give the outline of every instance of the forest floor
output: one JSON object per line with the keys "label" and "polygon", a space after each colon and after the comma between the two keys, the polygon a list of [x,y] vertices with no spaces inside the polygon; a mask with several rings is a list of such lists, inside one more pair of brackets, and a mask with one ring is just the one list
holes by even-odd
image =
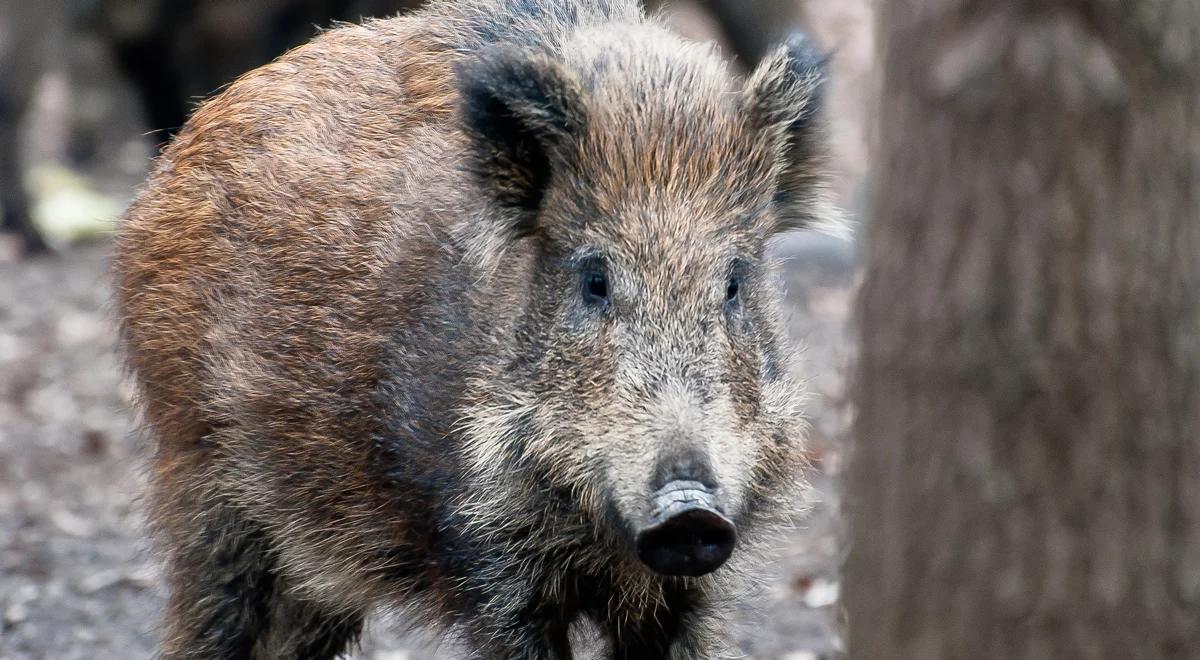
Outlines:
{"label": "forest floor", "polygon": [[[0,263],[0,660],[151,658],[165,601],[165,589],[145,541],[138,499],[145,448],[130,410],[131,387],[123,375],[115,348],[107,270],[108,244],[101,243],[69,250],[55,257]],[[814,508],[779,550],[770,581],[739,623],[739,641],[748,658],[799,660],[839,656],[838,567],[842,545],[836,491],[849,415],[843,396],[846,366],[850,360],[847,330],[852,270],[849,248],[812,238],[798,240],[783,250],[796,336],[807,345],[802,365],[814,396],[811,404]],[[417,660],[458,657],[454,650],[402,634],[403,622],[377,617],[355,657],[382,660]]]}
{"label": "forest floor", "polygon": [[[132,388],[120,369],[111,314],[106,242],[71,248],[51,257],[20,261],[0,239],[0,660],[121,660],[151,657],[158,641],[157,626],[165,606],[165,587],[146,544],[139,500],[146,449],[130,407]],[[748,604],[738,626],[740,646],[750,660],[816,660],[841,656],[838,567],[843,549],[837,490],[851,414],[844,398],[846,370],[852,358],[848,324],[854,266],[850,246],[819,237],[797,237],[781,249],[795,336],[806,347],[800,367],[813,394],[809,409],[813,508],[779,548],[761,595]],[[76,50],[75,76],[50,76],[29,123],[32,162],[63,161],[76,133],[65,129],[82,107],[97,127],[96,165],[83,182],[62,175],[62,168],[44,168],[34,182],[57,191],[46,215],[57,223],[75,215],[90,219],[97,213],[95,187],[114,197],[113,218],[144,173],[148,148],[130,90],[95,51]],[[819,40],[835,52],[830,107],[833,168],[842,175],[834,190],[852,210],[864,190],[866,99],[871,89],[872,17],[868,0],[805,0],[807,22]],[[403,633],[403,622],[381,616],[373,619],[356,658],[367,660],[437,660],[464,656],[453,648]],[[79,235],[71,226],[59,230]]]}

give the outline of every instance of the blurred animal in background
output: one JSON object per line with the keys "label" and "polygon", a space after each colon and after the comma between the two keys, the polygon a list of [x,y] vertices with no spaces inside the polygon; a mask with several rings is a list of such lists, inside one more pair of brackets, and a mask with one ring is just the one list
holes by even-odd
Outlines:
{"label": "blurred animal in background", "polygon": [[[744,68],[750,68],[756,65],[772,47],[796,29],[801,3],[794,0],[693,0],[698,7],[710,15],[719,31],[714,37],[728,49],[728,53]],[[671,4],[670,0],[648,0],[647,5],[653,9],[661,9]]]}
{"label": "blurred animal in background", "polygon": [[357,22],[362,18],[392,15],[419,6],[420,0],[205,0],[198,2],[179,2],[172,0],[99,0],[84,18],[85,23],[105,36],[122,71],[136,85],[148,122],[162,142],[177,132],[195,105],[244,73],[311,39],[317,31],[337,22]]}
{"label": "blurred animal in background", "polygon": [[150,130],[147,137],[161,145],[181,127],[194,106],[243,73],[310,39],[320,29],[336,21],[357,21],[363,17],[390,15],[419,6],[419,0],[206,0],[187,2],[165,0],[0,0],[0,201],[3,205],[2,230],[20,236],[29,252],[45,251],[47,245],[32,221],[28,193],[23,184],[24,165],[20,147],[22,122],[29,110],[37,82],[46,71],[51,48],[70,47],[76,35],[86,34],[106,44],[122,74],[132,83]]}
{"label": "blurred animal in background", "polygon": [[42,65],[52,42],[48,37],[61,15],[65,0],[47,0],[36,2],[24,2],[20,0],[2,0],[0,4],[0,231],[17,235],[27,250],[37,252],[45,250],[46,245],[32,220],[28,194],[24,187],[22,149],[20,127],[43,69]]}
{"label": "blurred animal in background", "polygon": [[[39,78],[45,72],[48,50],[56,43],[69,46],[73,34],[86,33],[107,45],[122,74],[133,84],[149,130],[146,136],[156,144],[168,142],[196,105],[244,73],[309,40],[317,31],[337,22],[359,22],[362,18],[388,16],[420,6],[423,0],[197,0],[186,2],[167,0],[0,0],[0,201],[3,207],[0,230],[18,235],[30,252],[42,252],[47,246],[31,218],[29,196],[23,184],[23,160],[20,147],[21,121],[27,113]],[[772,44],[781,40],[796,25],[796,0],[675,0],[693,2],[712,17],[721,34],[715,35],[745,69],[754,66]],[[669,1],[647,0],[650,11],[664,10]],[[48,37],[58,31],[59,40]]]}
{"label": "blurred animal in background", "polygon": [[765,253],[768,240],[783,232],[831,222],[820,115],[825,61],[803,37],[771,50],[749,76],[741,76],[708,46],[686,42],[643,14],[635,0],[464,0],[439,2],[407,17],[332,30],[236,82],[197,111],[166,150],[120,228],[115,266],[124,336],[155,446],[150,515],[169,568],[166,657],[331,658],[347,650],[374,606],[404,607],[412,620],[449,632],[477,658],[544,660],[573,658],[568,632],[579,621],[592,624],[614,658],[710,659],[728,654],[725,614],[754,583],[771,539],[795,515],[803,461],[802,388],[794,378],[779,312],[781,292]]}

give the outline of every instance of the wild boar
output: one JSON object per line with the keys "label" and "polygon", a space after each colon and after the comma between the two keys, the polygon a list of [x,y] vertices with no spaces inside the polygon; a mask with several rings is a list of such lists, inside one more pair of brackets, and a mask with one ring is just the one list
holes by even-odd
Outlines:
{"label": "wild boar", "polygon": [[163,655],[170,657],[333,657],[353,643],[370,608],[386,605],[453,636],[477,658],[530,659],[571,658],[568,628],[579,620],[603,632],[613,658],[713,658],[724,653],[724,612],[753,577],[769,538],[793,514],[803,461],[802,387],[791,374],[767,243],[780,232],[829,222],[819,115],[824,59],[803,37],[789,40],[742,80],[708,46],[686,43],[643,15],[635,0],[465,0],[436,2],[412,15],[333,30],[244,77],[199,109],[164,155],[122,223],[115,265],[125,343],[154,445],[149,514],[166,559],[171,593]]}

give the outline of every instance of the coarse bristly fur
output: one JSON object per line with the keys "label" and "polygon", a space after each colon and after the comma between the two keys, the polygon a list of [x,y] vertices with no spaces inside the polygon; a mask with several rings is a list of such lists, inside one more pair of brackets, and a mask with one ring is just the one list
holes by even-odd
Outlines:
{"label": "coarse bristly fur", "polygon": [[[642,14],[634,0],[443,0],[409,16],[337,28],[242,78],[200,109],[165,153],[121,225],[115,266],[126,349],[156,451],[151,462],[150,518],[166,559],[171,592],[162,654],[169,658],[332,658],[352,645],[370,608],[391,607],[455,637],[481,659],[571,658],[568,626],[586,620],[604,633],[613,658],[712,658],[724,655],[723,612],[753,577],[771,535],[792,519],[802,481],[802,390],[791,373],[779,320],[780,292],[764,255],[766,242],[782,231],[819,225],[832,217],[821,187],[825,162],[818,118],[824,61],[802,37],[783,45],[744,80],[730,71],[710,48],[685,42]],[[699,467],[738,530],[738,546],[727,565],[699,578],[660,577],[638,561],[633,533],[649,516],[649,494],[681,465]]]}

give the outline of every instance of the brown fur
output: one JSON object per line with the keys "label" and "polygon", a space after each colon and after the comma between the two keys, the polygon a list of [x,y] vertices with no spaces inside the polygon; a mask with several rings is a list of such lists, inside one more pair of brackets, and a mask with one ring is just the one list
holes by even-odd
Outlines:
{"label": "brown fur", "polygon": [[[354,638],[369,607],[404,606],[424,622],[453,630],[483,658],[553,658],[567,655],[566,626],[581,616],[610,634],[613,657],[711,658],[718,653],[720,603],[744,582],[763,538],[791,513],[800,462],[799,389],[788,377],[764,243],[776,232],[827,218],[819,187],[821,160],[812,117],[820,68],[801,44],[779,51],[744,85],[705,47],[680,43],[624,0],[467,0],[439,3],[410,17],[339,28],[244,77],[199,110],[165,154],[122,225],[116,263],[120,314],[149,429],[155,438],[150,515],[167,556],[172,592],[164,654],[168,657],[332,657]],[[675,443],[704,454],[738,523],[742,543],[728,566],[700,579],[662,578],[639,564],[630,549],[629,529],[639,522],[653,467]],[[572,269],[584,251],[602,253],[612,286],[612,307],[601,313],[580,308]],[[513,152],[492,131],[514,117],[523,121]],[[737,307],[721,303],[735,262],[742,282]],[[488,110],[489,93],[510,104],[504,113]]]}

